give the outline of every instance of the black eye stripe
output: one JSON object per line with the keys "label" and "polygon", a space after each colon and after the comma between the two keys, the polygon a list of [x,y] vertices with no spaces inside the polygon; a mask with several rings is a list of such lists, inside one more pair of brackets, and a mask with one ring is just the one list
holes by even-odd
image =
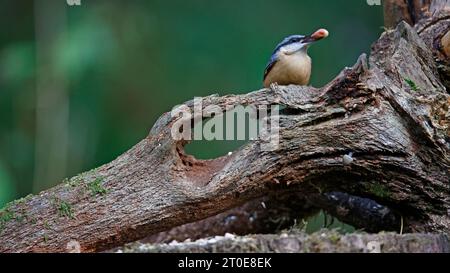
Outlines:
{"label": "black eye stripe", "polygon": [[274,54],[279,51],[282,47],[290,45],[290,44],[300,42],[304,40],[305,36],[297,35],[293,35],[286,38],[280,43],[277,46],[273,52],[273,54]]}
{"label": "black eye stripe", "polygon": [[294,38],[289,41],[292,43],[296,43],[301,41],[301,39],[299,38]]}

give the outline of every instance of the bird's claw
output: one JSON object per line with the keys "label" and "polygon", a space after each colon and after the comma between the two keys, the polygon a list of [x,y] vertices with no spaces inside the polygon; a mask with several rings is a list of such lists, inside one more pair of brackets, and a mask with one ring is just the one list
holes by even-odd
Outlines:
{"label": "bird's claw", "polygon": [[271,83],[270,85],[270,89],[275,92],[277,92],[279,88],[279,87],[278,83],[274,82],[276,83]]}

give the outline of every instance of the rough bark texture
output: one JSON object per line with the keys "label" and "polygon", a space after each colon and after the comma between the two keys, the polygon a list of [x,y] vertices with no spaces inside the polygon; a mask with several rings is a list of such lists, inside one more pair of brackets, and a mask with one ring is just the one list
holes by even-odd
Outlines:
{"label": "rough bark texture", "polygon": [[402,21],[404,21],[411,25],[414,25],[428,18],[435,17],[438,12],[444,11],[449,9],[450,5],[450,1],[448,0],[384,0],[385,26],[389,28],[394,28]]}
{"label": "rough bark texture", "polygon": [[128,253],[233,253],[335,253],[450,253],[450,245],[448,237],[444,235],[418,234],[397,235],[392,233],[375,234],[353,234],[343,235],[333,231],[322,231],[309,235],[299,232],[289,232],[278,235],[255,235],[243,237],[238,237],[229,234],[223,236],[206,239],[202,239],[194,242],[173,242],[169,244],[153,245],[137,243],[131,244],[117,250],[115,252]]}
{"label": "rough bark texture", "polygon": [[[218,105],[224,110],[239,105],[285,105],[286,109],[280,116],[280,148],[270,152],[260,148],[266,141],[259,139],[251,142],[229,156],[207,161],[197,160],[183,151],[184,142],[172,140],[170,127],[178,120],[166,112],[156,123],[147,138],[114,161],[101,167],[73,178],[54,188],[12,203],[0,212],[0,252],[64,252],[78,241],[81,251],[88,252],[107,250],[184,224],[199,221],[252,201],[275,194],[281,196],[295,193],[302,200],[318,209],[325,209],[349,223],[364,227],[368,230],[403,230],[407,232],[448,232],[450,225],[450,161],[449,66],[442,42],[450,28],[450,15],[447,8],[448,1],[430,1],[430,7],[441,6],[432,16],[426,16],[413,28],[402,21],[395,29],[386,31],[373,46],[370,58],[362,55],[354,67],[345,69],[337,78],[323,88],[284,86],[271,90],[265,89],[244,95],[212,96],[203,99],[203,110],[210,105]],[[311,213],[311,208],[300,206],[299,216]],[[373,221],[362,221],[365,212],[373,215]],[[353,161],[349,163],[345,158],[349,153],[353,153]],[[187,102],[188,107],[194,108],[194,102]]]}

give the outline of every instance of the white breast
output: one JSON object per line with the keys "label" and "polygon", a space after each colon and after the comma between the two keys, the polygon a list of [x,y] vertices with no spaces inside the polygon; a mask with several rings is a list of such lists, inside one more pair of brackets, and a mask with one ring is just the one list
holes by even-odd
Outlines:
{"label": "white breast", "polygon": [[299,85],[307,85],[309,82],[311,74],[311,59],[305,51],[300,51],[295,54],[289,55],[282,53],[279,54],[279,59],[270,72],[267,76],[264,84],[267,88],[272,83],[276,83],[280,85],[288,85],[292,84]]}

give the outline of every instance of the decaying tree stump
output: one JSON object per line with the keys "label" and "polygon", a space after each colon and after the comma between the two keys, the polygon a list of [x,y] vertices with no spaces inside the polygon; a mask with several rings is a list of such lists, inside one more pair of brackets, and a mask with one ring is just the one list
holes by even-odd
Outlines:
{"label": "decaying tree stump", "polygon": [[[448,233],[450,226],[450,136],[450,113],[448,39],[450,27],[449,1],[441,0],[430,1],[386,1],[387,22],[394,22],[389,14],[399,15],[397,5],[409,7],[402,16],[415,26],[401,22],[393,29],[387,30],[374,45],[368,60],[364,54],[353,67],[344,69],[338,77],[323,88],[292,86],[281,86],[275,90],[265,89],[244,95],[212,96],[203,99],[203,109],[214,104],[226,110],[238,105],[282,105],[287,108],[280,115],[280,148],[274,151],[260,150],[263,139],[252,141],[231,155],[208,161],[197,160],[183,151],[184,142],[172,140],[171,125],[178,120],[166,112],[156,123],[147,138],[111,163],[72,178],[58,186],[36,195],[13,202],[0,212],[0,252],[63,252],[75,246],[84,252],[102,251],[189,223],[199,221],[247,203],[251,207],[265,198],[284,204],[295,196],[296,216],[306,216],[322,208],[345,222],[370,231],[390,230],[394,231]],[[188,107],[194,107],[193,102],[187,102]],[[243,217],[243,223],[251,217]],[[352,160],[347,159],[351,152]]]}

